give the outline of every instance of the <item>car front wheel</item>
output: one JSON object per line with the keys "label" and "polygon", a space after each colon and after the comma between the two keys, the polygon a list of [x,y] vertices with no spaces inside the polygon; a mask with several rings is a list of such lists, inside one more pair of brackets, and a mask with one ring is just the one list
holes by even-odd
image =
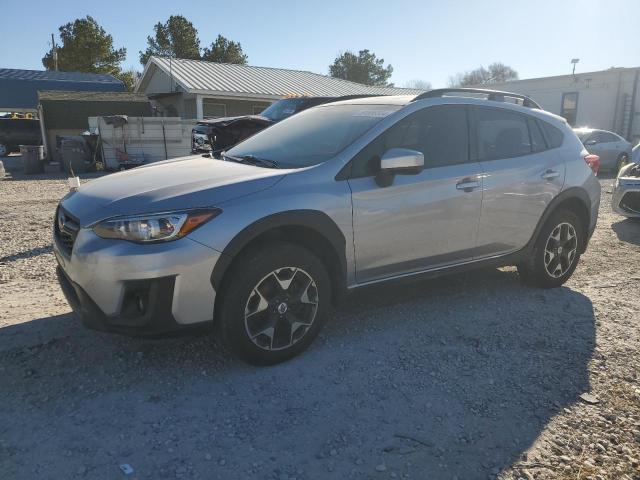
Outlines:
{"label": "car front wheel", "polygon": [[326,322],[331,302],[330,282],[326,269],[320,260],[308,250],[296,245],[283,242],[276,242],[255,250],[236,261],[228,275],[228,281],[221,293],[221,313],[218,319],[223,340],[238,357],[254,365],[271,365],[290,359],[305,350],[312,342]]}
{"label": "car front wheel", "polygon": [[541,229],[535,243],[533,254],[529,259],[518,265],[518,273],[526,284],[542,288],[552,288],[561,286],[571,277],[578,263],[580,256],[580,249],[584,241],[584,229],[580,220],[573,212],[566,210],[561,210],[553,213]]}

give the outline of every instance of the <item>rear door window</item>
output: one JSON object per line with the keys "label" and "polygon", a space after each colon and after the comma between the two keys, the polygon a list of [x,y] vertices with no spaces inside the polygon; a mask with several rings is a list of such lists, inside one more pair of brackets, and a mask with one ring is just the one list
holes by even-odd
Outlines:
{"label": "rear door window", "polygon": [[524,156],[531,153],[532,149],[526,117],[520,114],[497,108],[477,108],[475,112],[475,119],[477,148],[479,160],[486,161]]}

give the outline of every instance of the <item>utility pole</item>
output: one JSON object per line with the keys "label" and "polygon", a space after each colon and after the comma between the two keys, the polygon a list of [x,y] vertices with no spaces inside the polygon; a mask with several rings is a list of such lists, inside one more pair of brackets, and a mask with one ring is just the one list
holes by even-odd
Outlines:
{"label": "utility pole", "polygon": [[55,40],[53,32],[51,35],[52,43],[52,57],[54,64],[54,70],[58,72],[58,58]]}

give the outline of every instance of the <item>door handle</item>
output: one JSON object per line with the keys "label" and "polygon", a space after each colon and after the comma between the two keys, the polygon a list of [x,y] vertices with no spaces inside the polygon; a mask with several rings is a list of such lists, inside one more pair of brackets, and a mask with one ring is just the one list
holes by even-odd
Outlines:
{"label": "door handle", "polygon": [[466,178],[456,184],[456,189],[460,190],[464,190],[466,192],[470,192],[475,189],[479,188],[480,186],[479,182],[470,178]]}
{"label": "door handle", "polygon": [[545,179],[546,180],[552,180],[558,177],[560,173],[556,171],[551,169],[547,170],[541,174],[541,178]]}

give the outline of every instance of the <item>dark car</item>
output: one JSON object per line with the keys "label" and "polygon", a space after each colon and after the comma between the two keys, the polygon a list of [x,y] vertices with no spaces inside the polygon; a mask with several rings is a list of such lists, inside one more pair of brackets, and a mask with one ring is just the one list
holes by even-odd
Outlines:
{"label": "dark car", "polygon": [[10,153],[18,150],[20,145],[40,145],[41,141],[40,122],[36,119],[4,117],[0,119],[0,157],[6,156]]}
{"label": "dark car", "polygon": [[192,130],[192,150],[196,152],[219,151],[229,148],[258,132],[292,115],[314,106],[333,101],[350,99],[357,96],[347,96],[345,97],[301,97],[281,99],[268,107],[258,115],[250,115],[218,118],[200,121]]}

